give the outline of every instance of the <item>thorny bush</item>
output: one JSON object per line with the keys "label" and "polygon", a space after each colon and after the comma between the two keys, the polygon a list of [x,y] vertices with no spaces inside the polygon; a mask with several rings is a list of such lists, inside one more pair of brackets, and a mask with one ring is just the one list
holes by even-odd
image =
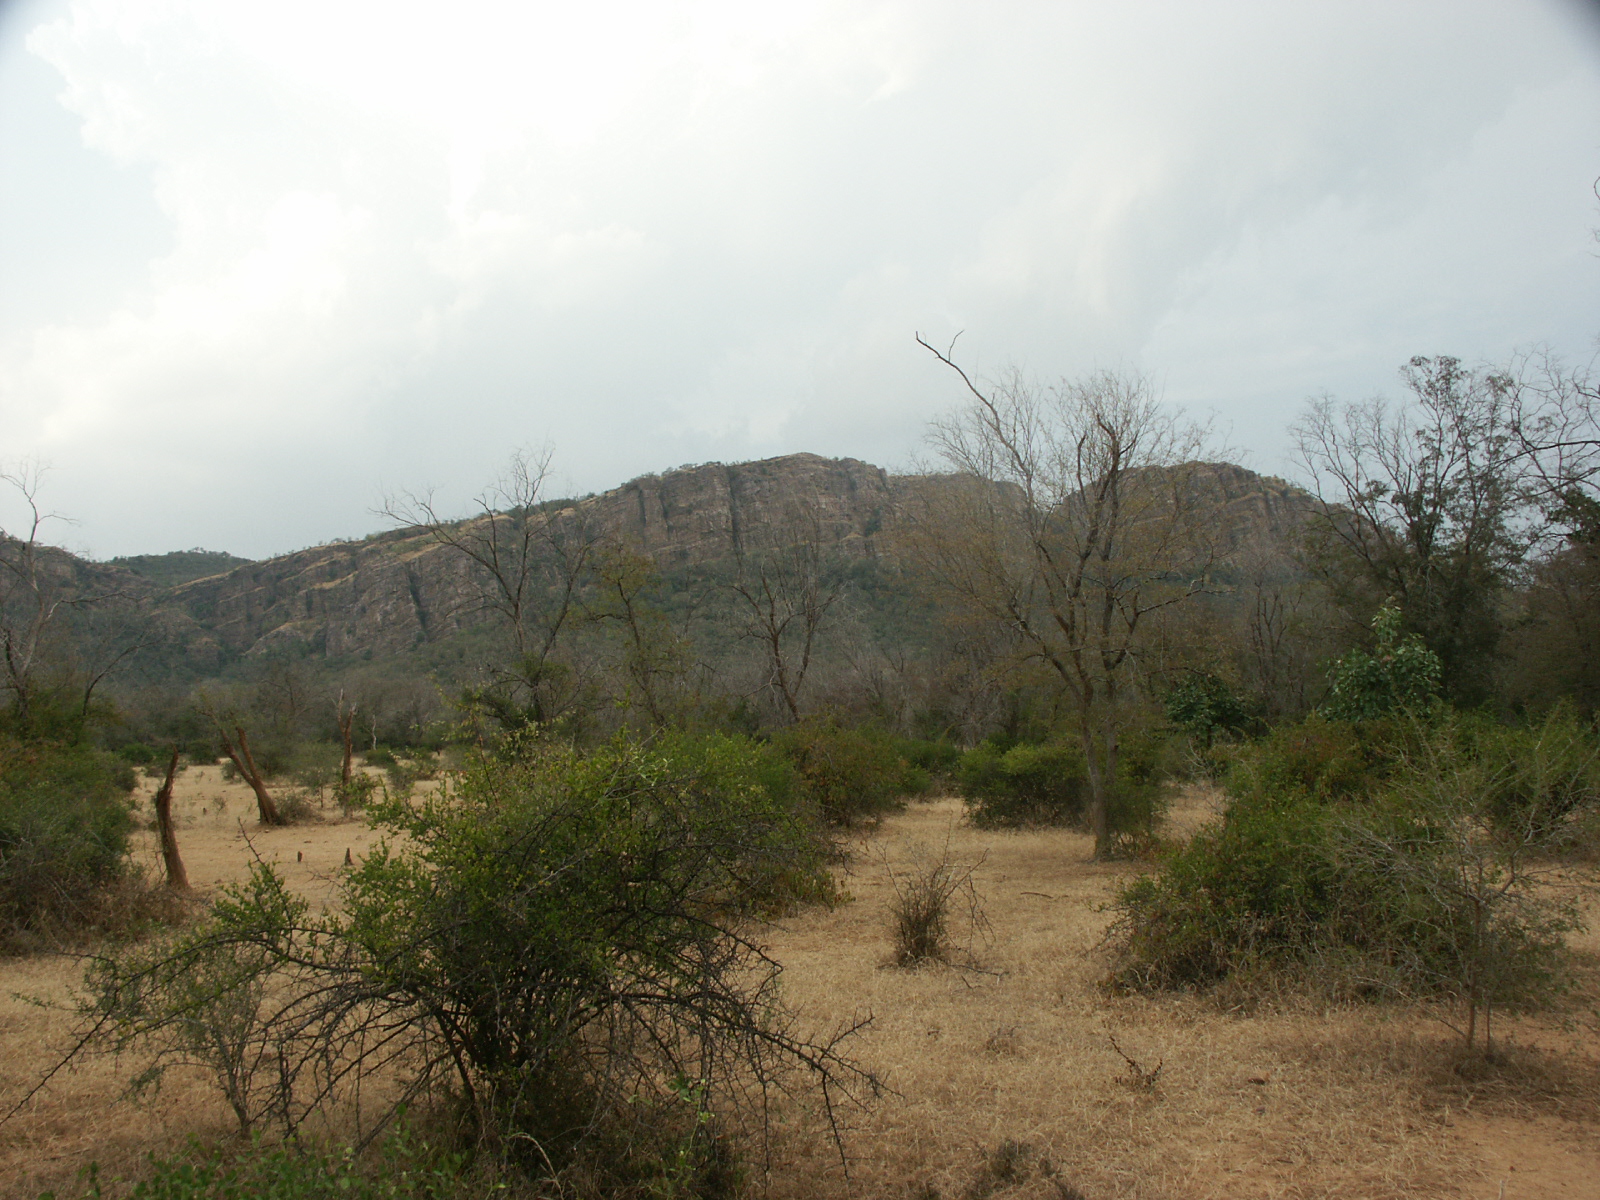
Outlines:
{"label": "thorny bush", "polygon": [[[377,1071],[402,1080],[397,1102],[447,1093],[469,1138],[531,1174],[600,1190],[718,1188],[730,1179],[727,1133],[744,1120],[759,1128],[770,1096],[810,1081],[830,1121],[840,1100],[863,1101],[878,1090],[878,1080],[845,1057],[841,1044],[859,1025],[816,1040],[799,1032],[777,997],[779,966],[756,941],[759,916],[799,893],[826,893],[817,835],[761,784],[754,749],[741,739],[676,735],[641,743],[623,736],[587,753],[517,734],[470,760],[458,778],[427,797],[375,806],[373,817],[391,835],[343,878],[339,903],[319,917],[308,912],[266,863],[217,905],[209,920],[170,944],[102,961],[92,976],[95,1027],[117,1047],[146,1046],[162,1062],[239,1059],[234,1050],[206,1050],[210,1023],[242,1025],[245,1066],[267,1076],[248,1089],[241,1124],[275,1118],[287,1132]],[[260,1003],[243,1014],[227,1008],[246,983],[259,987]]]}

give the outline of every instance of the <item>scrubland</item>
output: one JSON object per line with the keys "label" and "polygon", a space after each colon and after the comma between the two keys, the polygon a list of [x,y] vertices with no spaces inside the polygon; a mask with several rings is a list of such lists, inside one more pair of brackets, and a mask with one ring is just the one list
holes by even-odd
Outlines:
{"label": "scrubland", "polygon": [[[1138,865],[1092,863],[1090,838],[1070,831],[981,831],[966,825],[957,800],[920,801],[851,841],[835,907],[810,907],[766,926],[759,935],[784,968],[783,993],[806,1027],[823,1030],[872,1016],[850,1051],[890,1089],[870,1110],[844,1110],[844,1162],[817,1112],[793,1103],[777,1107],[766,1153],[751,1163],[750,1190],[775,1197],[1505,1197],[1600,1197],[1600,904],[1582,892],[1589,930],[1571,935],[1578,962],[1577,987],[1545,1014],[1502,1019],[1497,1060],[1463,1059],[1457,1038],[1426,1005],[1324,1005],[1303,995],[1120,995],[1105,989],[1107,902]],[[77,1195],[93,1162],[103,1179],[138,1178],[144,1156],[237,1137],[228,1109],[202,1073],[176,1072],[153,1098],[126,1095],[138,1062],[87,1057],[55,1076],[0,1127],[0,1188],[6,1196]],[[191,880],[202,893],[245,874],[254,856],[277,863],[292,886],[315,904],[329,902],[347,851],[358,859],[375,837],[358,818],[263,830],[252,823],[250,793],[212,768],[192,768],[178,782],[179,836]],[[74,954],[41,953],[0,960],[0,1102],[11,1111],[71,1045],[73,1022],[66,1005],[83,972]],[[971,929],[956,912],[950,962],[897,967],[891,937],[892,876],[939,854],[970,865],[985,921]],[[1207,819],[1218,798],[1196,787],[1180,794],[1167,817],[1168,836],[1181,836]],[[1551,886],[1593,888],[1592,866],[1558,870]],[[143,833],[138,855],[156,870],[153,835]],[[352,1128],[320,1128],[308,1136],[348,1137]]]}

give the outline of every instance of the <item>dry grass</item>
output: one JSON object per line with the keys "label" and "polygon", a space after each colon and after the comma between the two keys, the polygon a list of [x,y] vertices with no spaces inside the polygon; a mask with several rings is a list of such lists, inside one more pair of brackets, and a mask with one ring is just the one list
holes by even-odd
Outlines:
{"label": "dry grass", "polygon": [[[1098,987],[1106,968],[1098,949],[1114,887],[1136,867],[1089,864],[1090,840],[1069,832],[982,833],[961,825],[956,804],[938,800],[889,819],[855,854],[841,885],[853,898],[832,911],[810,910],[769,931],[771,948],[786,966],[785,989],[810,1026],[831,1026],[870,1010],[876,1021],[856,1045],[861,1059],[884,1072],[897,1094],[850,1121],[848,1182],[814,1112],[780,1113],[767,1188],[774,1200],[807,1197],[945,1197],[1146,1198],[1474,1197],[1516,1199],[1600,1197],[1600,1032],[1595,1017],[1600,939],[1593,933],[1575,939],[1590,963],[1585,997],[1551,1019],[1506,1021],[1507,1061],[1492,1068],[1460,1069],[1451,1034],[1424,1012],[1381,1007],[1316,1010],[1292,1001],[1231,1014],[1214,997],[1113,997]],[[25,1197],[66,1183],[93,1157],[111,1174],[132,1172],[145,1151],[177,1149],[188,1135],[227,1137],[232,1116],[201,1077],[172,1080],[155,1105],[136,1108],[118,1096],[136,1065],[98,1061],[62,1078],[0,1132],[0,1195]],[[918,846],[942,846],[948,830],[951,861],[984,861],[974,878],[990,932],[955,963],[895,968],[890,873],[909,871]],[[0,1101],[9,1109],[66,1035],[65,1015],[16,1001],[12,993],[64,997],[79,973],[70,959],[39,957],[0,963]],[[192,881],[202,888],[242,874],[251,856],[237,821],[254,811],[248,790],[204,769],[179,781],[180,838]],[[364,825],[331,823],[249,832],[251,842],[314,901],[326,899],[347,846],[358,856],[373,838]],[[1209,813],[1215,797],[1191,791],[1172,810],[1173,827],[1192,831]]]}
{"label": "dry grass", "polygon": [[[870,1010],[876,1019],[858,1047],[863,1059],[884,1071],[898,1096],[854,1123],[850,1182],[799,1113],[793,1114],[770,1180],[773,1196],[1063,1196],[1068,1186],[1088,1197],[1393,1197],[1486,1195],[1483,1157],[1460,1131],[1463,1110],[1521,1119],[1534,1112],[1587,1131],[1592,1143],[1581,1162],[1600,1181],[1600,1153],[1595,1150],[1596,1031],[1521,1022],[1508,1034],[1563,1044],[1523,1045],[1508,1064],[1475,1078],[1458,1075],[1452,1035],[1421,1012],[1375,1007],[1314,1011],[1292,1005],[1243,1018],[1199,997],[1114,997],[1098,988],[1106,966],[1096,950],[1108,919],[1102,907],[1128,869],[1090,864],[1088,838],[1066,832],[985,833],[957,827],[950,853],[969,860],[989,855],[977,879],[993,938],[974,969],[928,966],[917,972],[884,969],[892,959],[889,869],[903,870],[895,847],[938,839],[956,811],[949,801],[923,805],[887,823],[846,884],[854,903],[794,919],[773,937],[773,949],[787,967],[787,994],[814,1021],[828,1025]],[[1008,1143],[1027,1148],[1026,1162],[996,1181],[992,1156]],[[1177,820],[1191,828],[1203,817],[1210,798],[1191,793],[1176,807]],[[1111,1036],[1145,1071],[1141,1078],[1112,1045]],[[1539,1195],[1508,1185],[1507,1198]]]}

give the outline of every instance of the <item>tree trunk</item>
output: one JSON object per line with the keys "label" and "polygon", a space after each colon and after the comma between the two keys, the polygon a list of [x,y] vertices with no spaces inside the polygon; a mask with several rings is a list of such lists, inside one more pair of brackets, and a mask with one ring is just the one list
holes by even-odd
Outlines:
{"label": "tree trunk", "polygon": [[236,726],[235,733],[238,740],[237,750],[226,734],[222,734],[222,744],[224,751],[233,762],[236,768],[252,789],[257,799],[259,818],[262,824],[276,825],[281,823],[278,811],[253,760],[243,726]]}
{"label": "tree trunk", "polygon": [[180,755],[179,749],[175,746],[172,751],[164,782],[154,799],[159,835],[165,867],[167,886],[173,891],[188,892],[190,887],[179,851],[171,815],[171,801]]}
{"label": "tree trunk", "polygon": [[356,711],[352,708],[348,713],[341,712],[338,721],[342,744],[341,785],[348,785],[351,779],[353,758],[353,725]]}

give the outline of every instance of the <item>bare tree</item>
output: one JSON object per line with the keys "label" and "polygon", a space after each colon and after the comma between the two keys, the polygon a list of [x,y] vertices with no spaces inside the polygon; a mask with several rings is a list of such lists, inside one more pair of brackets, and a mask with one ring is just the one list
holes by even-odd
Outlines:
{"label": "bare tree", "polygon": [[641,710],[652,728],[665,727],[687,702],[687,679],[694,666],[693,646],[684,632],[675,627],[664,612],[650,601],[648,593],[660,582],[652,560],[621,545],[611,542],[601,547],[594,558],[595,595],[585,608],[590,621],[619,630],[624,643],[618,668],[623,680],[624,704]]}
{"label": "bare tree", "polygon": [[175,780],[179,771],[180,749],[173,746],[163,783],[153,799],[168,888],[178,892],[188,892],[190,887],[179,850],[171,810]]}
{"label": "bare tree", "polygon": [[728,588],[740,616],[740,633],[760,647],[765,672],[764,686],[777,696],[789,721],[800,721],[805,687],[824,623],[843,590],[843,582],[831,568],[822,545],[821,521],[813,507],[796,508],[773,532],[773,544],[755,550],[736,543],[736,573]]}
{"label": "bare tree", "polygon": [[74,693],[79,723],[87,719],[95,690],[117,666],[138,650],[141,643],[126,630],[115,630],[103,638],[86,638],[74,655],[68,626],[95,607],[105,608],[123,597],[118,589],[87,586],[78,578],[77,564],[65,553],[43,544],[40,537],[48,523],[67,519],[42,507],[40,495],[44,468],[37,460],[20,463],[14,470],[0,471],[0,481],[12,488],[23,501],[25,532],[19,537],[0,527],[0,654],[3,658],[3,687],[10,695],[16,725],[25,732],[33,731],[41,718],[40,708],[50,674]]}
{"label": "bare tree", "polygon": [[489,664],[493,683],[478,696],[504,724],[547,723],[570,713],[576,696],[572,665],[561,657],[562,638],[573,615],[598,541],[577,504],[552,502],[545,494],[550,475],[551,452],[514,452],[505,473],[476,498],[477,514],[461,521],[442,517],[430,494],[405,494],[387,499],[383,513],[396,523],[424,534],[463,557],[470,566],[474,594],[468,608],[496,618],[511,641],[511,661]]}
{"label": "bare tree", "polygon": [[1214,558],[1194,483],[1208,431],[1178,418],[1161,404],[1149,382],[1138,376],[1101,371],[1045,389],[1012,372],[992,386],[979,386],[950,356],[917,339],[960,379],[970,399],[964,408],[932,425],[930,441],[957,477],[927,490],[909,533],[908,549],[948,598],[969,614],[1011,634],[1021,663],[1037,665],[1070,705],[1087,764],[1090,797],[1088,811],[1098,857],[1114,851],[1113,806],[1119,759],[1118,729],[1126,717],[1143,628],[1151,613],[1201,593]]}

